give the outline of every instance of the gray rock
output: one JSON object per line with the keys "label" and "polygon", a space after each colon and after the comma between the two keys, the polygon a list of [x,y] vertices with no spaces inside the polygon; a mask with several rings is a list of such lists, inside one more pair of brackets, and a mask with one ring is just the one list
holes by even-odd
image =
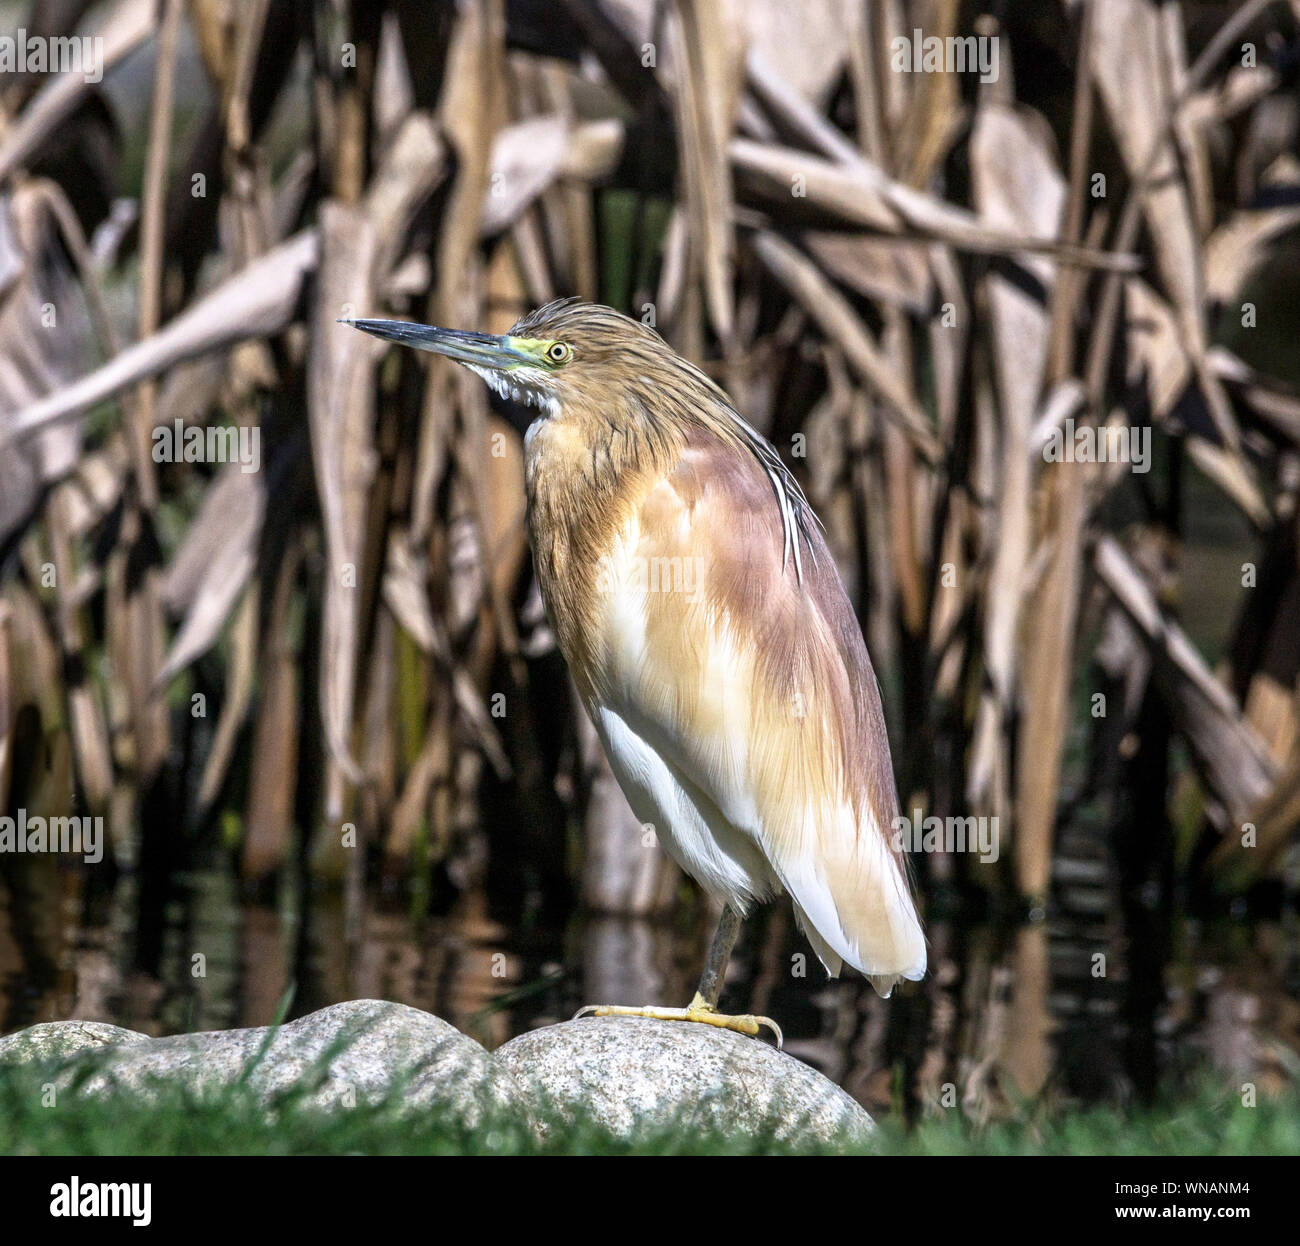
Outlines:
{"label": "gray rock", "polygon": [[37,1024],[0,1039],[0,1066],[59,1061],[84,1051],[101,1049],[108,1045],[127,1045],[149,1041],[148,1036],[128,1029],[105,1023],[85,1021],[68,1021]]}
{"label": "gray rock", "polygon": [[540,1029],[516,1038],[497,1050],[496,1059],[535,1100],[534,1111],[544,1136],[546,1115],[556,1113],[572,1121],[588,1120],[631,1142],[671,1127],[775,1139],[791,1144],[862,1142],[875,1127],[866,1111],[828,1078],[762,1040],[699,1024],[612,1017],[583,1019]]}
{"label": "gray rock", "polygon": [[[471,1127],[497,1112],[519,1113],[520,1097],[512,1079],[479,1044],[434,1015],[397,1003],[368,1000],[336,1004],[283,1026],[204,1032],[98,1047],[93,1073],[87,1077],[79,1059],[62,1073],[67,1083],[83,1076],[82,1093],[97,1094],[116,1086],[147,1095],[162,1085],[179,1084],[195,1096],[225,1089],[246,1078],[249,1089],[271,1109],[279,1097],[300,1087],[307,1090],[314,1105],[323,1108],[383,1101],[399,1086],[401,1112],[448,1111]],[[71,1029],[85,1023],[69,1022],[40,1029]]]}
{"label": "gray rock", "polygon": [[243,1081],[272,1114],[281,1095],[303,1088],[322,1109],[392,1099],[395,1086],[403,1113],[447,1113],[470,1129],[490,1120],[513,1120],[545,1138],[548,1120],[588,1121],[632,1142],[667,1129],[772,1139],[795,1145],[862,1141],[873,1128],[867,1112],[824,1076],[763,1041],[700,1025],[625,1018],[589,1018],[531,1032],[504,1045],[494,1055],[441,1019],[408,1006],[379,1001],[353,1001],[320,1010],[287,1025],[152,1038],[111,1025],[77,1021],[39,1025],[0,1040],[0,1065],[30,1066],[39,1079],[95,1095],[115,1086],[146,1096],[169,1084],[201,1097]]}

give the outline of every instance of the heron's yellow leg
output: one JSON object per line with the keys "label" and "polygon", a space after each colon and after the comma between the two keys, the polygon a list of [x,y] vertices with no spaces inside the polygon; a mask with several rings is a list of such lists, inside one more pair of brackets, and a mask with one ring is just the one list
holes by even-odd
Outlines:
{"label": "heron's yellow leg", "polygon": [[591,1005],[583,1007],[575,1015],[575,1020],[584,1016],[620,1016],[702,1023],[756,1037],[763,1026],[769,1027],[774,1034],[778,1051],[783,1047],[783,1036],[779,1026],[770,1018],[750,1014],[730,1015],[718,1012],[716,1006],[727,962],[738,936],[741,919],[739,913],[728,905],[724,910],[711,947],[699,988],[690,1004],[683,1009],[653,1006],[635,1007],[611,1005]]}
{"label": "heron's yellow leg", "polygon": [[644,1018],[662,1020],[696,1022],[752,1036],[759,1035],[763,1026],[769,1027],[774,1035],[778,1051],[783,1047],[783,1035],[777,1023],[768,1017],[750,1014],[734,1015],[720,1013],[697,992],[691,1003],[684,1008],[675,1008],[646,1005],[642,1007],[611,1005],[587,1005],[575,1013],[575,1020],[584,1016],[607,1017],[611,1016]]}

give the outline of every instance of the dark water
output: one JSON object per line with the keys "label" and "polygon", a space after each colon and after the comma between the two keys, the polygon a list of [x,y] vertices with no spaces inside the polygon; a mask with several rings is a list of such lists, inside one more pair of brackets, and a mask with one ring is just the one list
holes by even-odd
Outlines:
{"label": "dark water", "polygon": [[[1138,1099],[1207,1064],[1230,1087],[1240,1078],[1269,1087],[1297,1077],[1300,1013],[1296,990],[1300,935],[1295,919],[1223,918],[1207,923],[1129,914],[1088,883],[1086,871],[1065,890],[1070,902],[1039,922],[1003,925],[963,918],[927,920],[932,973],[884,1002],[856,976],[828,982],[781,903],[762,909],[747,925],[722,998],[724,1009],[765,1013],[781,1022],[790,1052],[821,1069],[874,1112],[919,1111],[942,1099],[985,1117],[1030,1094],[1065,1102]],[[0,1029],[72,1017],[113,1022],[152,1034],[270,1024],[293,987],[289,1018],[350,998],[383,997],[437,1013],[491,1048],[535,1026],[566,1019],[584,1002],[684,1004],[694,989],[712,926],[705,906],[671,924],[586,916],[554,929],[494,908],[485,894],[463,895],[441,916],[415,920],[407,898],[370,892],[350,902],[338,890],[284,887],[278,897],[249,900],[232,876],[214,869],[181,875],[161,897],[148,897],[144,922],[137,882],[126,876],[101,892],[87,892],[89,875],[50,863],[0,882]]]}

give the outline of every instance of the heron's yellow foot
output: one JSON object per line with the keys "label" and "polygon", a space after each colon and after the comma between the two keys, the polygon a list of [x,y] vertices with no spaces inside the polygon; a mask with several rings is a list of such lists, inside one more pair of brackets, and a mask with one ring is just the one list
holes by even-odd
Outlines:
{"label": "heron's yellow foot", "polygon": [[758,1036],[763,1026],[769,1027],[774,1035],[777,1049],[781,1051],[783,1044],[782,1031],[775,1021],[767,1017],[749,1014],[731,1015],[720,1013],[697,993],[689,1005],[684,1008],[649,1006],[637,1007],[609,1005],[587,1005],[575,1013],[574,1020],[587,1016],[604,1016],[637,1017],[664,1020],[697,1022],[752,1036]]}

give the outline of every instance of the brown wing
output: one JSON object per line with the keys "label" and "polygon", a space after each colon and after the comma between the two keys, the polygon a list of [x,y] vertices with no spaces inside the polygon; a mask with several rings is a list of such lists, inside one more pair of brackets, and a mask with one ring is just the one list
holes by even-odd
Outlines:
{"label": "brown wing", "polygon": [[793,559],[784,556],[785,532],[770,478],[749,450],[701,432],[693,434],[676,469],[648,490],[624,543],[624,554],[643,572],[644,591],[636,604],[624,593],[598,665],[599,695],[661,753],[734,829],[750,837],[794,900],[800,920],[829,971],[838,972],[840,958],[873,977],[884,990],[898,977],[919,978],[925,970],[925,947],[901,856],[890,843],[897,804],[878,687],[858,624],[826,545],[813,523],[804,532],[801,584]]}

